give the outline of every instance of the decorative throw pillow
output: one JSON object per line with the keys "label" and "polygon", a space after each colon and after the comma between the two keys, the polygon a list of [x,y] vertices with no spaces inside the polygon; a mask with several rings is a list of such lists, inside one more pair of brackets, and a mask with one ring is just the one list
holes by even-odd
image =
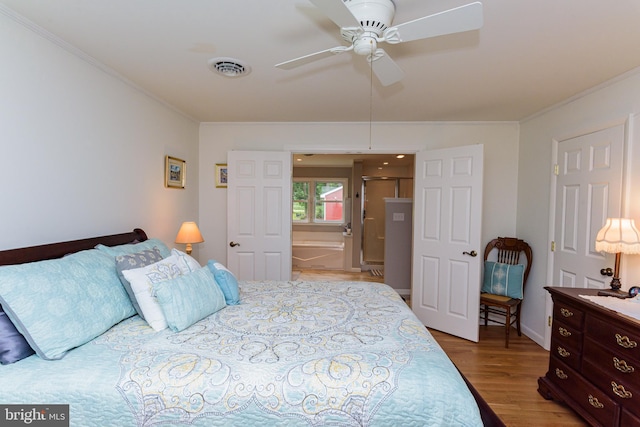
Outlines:
{"label": "decorative throw pillow", "polygon": [[11,321],[39,356],[47,360],[61,359],[68,350],[81,345],[100,335],[117,323],[135,314],[135,310],[115,272],[113,257],[95,249],[70,254],[62,258],[0,267],[0,303]]}
{"label": "decorative throw pillow", "polygon": [[157,283],[153,285],[158,303],[159,303],[170,329],[175,332],[185,329],[194,323],[225,307],[225,297],[216,283],[213,275],[208,268],[200,268],[199,270],[189,274],[180,276],[174,279]]}
{"label": "decorative throw pillow", "polygon": [[0,364],[10,364],[23,359],[35,353],[26,340],[23,335],[19,333],[0,305]]}
{"label": "decorative throw pillow", "polygon": [[239,286],[236,277],[222,264],[214,260],[208,260],[207,266],[214,275],[215,280],[225,297],[226,305],[236,305],[240,303],[239,296]]}
{"label": "decorative throw pillow", "polygon": [[157,301],[153,285],[163,281],[170,280],[182,275],[191,273],[196,268],[201,268],[196,261],[197,267],[194,265],[188,259],[178,254],[174,254],[160,261],[141,268],[127,270],[123,270],[123,274],[126,280],[130,282],[135,298],[143,314],[144,318],[147,322],[154,330],[159,331],[165,329],[168,325],[161,309]]}
{"label": "decorative throw pillow", "polygon": [[187,266],[191,272],[198,270],[203,267],[193,257],[177,249],[172,249],[170,254],[180,258],[183,262],[183,264]]}
{"label": "decorative throw pillow", "polygon": [[138,268],[144,267],[162,260],[163,258],[158,247],[154,245],[153,249],[146,250],[136,253],[116,256],[116,269],[121,282],[127,292],[132,303],[138,315],[144,319],[142,311],[135,297],[135,295],[128,280],[123,276],[123,271]]}
{"label": "decorative throw pillow", "polygon": [[157,247],[164,259],[170,255],[170,249],[159,239],[153,238],[145,241],[133,244],[127,244],[110,247],[100,244],[95,247],[97,249],[114,257],[120,255],[124,255],[139,252]]}
{"label": "decorative throw pillow", "polygon": [[511,298],[523,299],[523,283],[524,265],[520,264],[514,265],[489,261],[485,261],[483,286],[481,292],[497,295],[507,296]]}

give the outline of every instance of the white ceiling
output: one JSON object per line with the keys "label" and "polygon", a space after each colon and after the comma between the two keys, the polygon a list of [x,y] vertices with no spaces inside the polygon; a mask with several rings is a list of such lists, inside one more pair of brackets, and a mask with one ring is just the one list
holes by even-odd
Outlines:
{"label": "white ceiling", "polygon": [[[15,12],[83,52],[117,74],[199,122],[262,121],[290,122],[295,121],[517,121],[640,66],[640,0],[484,0],[484,26],[480,30],[383,47],[407,74],[402,82],[384,88],[375,79],[370,87],[370,69],[362,57],[346,53],[287,71],[275,68],[274,64],[342,44],[338,27],[306,0],[0,0]],[[396,0],[395,25],[468,3],[472,0]],[[253,71],[244,77],[232,79],[211,73],[206,63],[213,57],[233,57],[250,65]]]}

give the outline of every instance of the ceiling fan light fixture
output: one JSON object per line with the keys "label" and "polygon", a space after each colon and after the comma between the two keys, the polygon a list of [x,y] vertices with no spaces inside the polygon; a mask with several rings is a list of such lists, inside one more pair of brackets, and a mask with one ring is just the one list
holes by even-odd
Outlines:
{"label": "ceiling fan light fixture", "polygon": [[213,58],[208,61],[209,67],[214,73],[219,74],[223,76],[232,78],[245,76],[251,72],[251,67],[242,61],[237,59],[226,57],[220,57],[216,58]]}
{"label": "ceiling fan light fixture", "polygon": [[354,52],[359,55],[368,56],[372,55],[376,52],[377,48],[377,41],[375,36],[371,36],[366,33],[358,39],[354,41],[353,45],[354,47]]}

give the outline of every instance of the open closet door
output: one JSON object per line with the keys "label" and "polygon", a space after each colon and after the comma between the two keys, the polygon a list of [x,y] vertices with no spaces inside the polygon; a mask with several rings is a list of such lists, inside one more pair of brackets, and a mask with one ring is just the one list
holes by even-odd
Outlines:
{"label": "open closet door", "polygon": [[483,260],[481,244],[483,170],[483,145],[474,145],[416,153],[416,159],[413,245],[412,310],[427,327],[476,342],[478,341],[480,279]]}
{"label": "open closet door", "polygon": [[229,240],[227,248],[227,267],[241,280],[289,280],[291,276],[292,261],[291,246],[291,183],[292,179],[291,162],[291,152],[229,151],[228,155],[227,236]]}

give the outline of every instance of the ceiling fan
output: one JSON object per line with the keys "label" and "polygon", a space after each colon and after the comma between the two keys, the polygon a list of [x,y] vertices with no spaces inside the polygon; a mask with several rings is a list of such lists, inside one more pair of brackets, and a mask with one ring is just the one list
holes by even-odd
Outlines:
{"label": "ceiling fan", "polygon": [[483,24],[482,3],[476,2],[417,19],[402,24],[391,26],[395,11],[394,0],[309,0],[340,27],[341,37],[351,45],[345,46],[338,46],[277,64],[276,67],[287,70],[343,52],[352,51],[359,55],[367,57],[367,61],[372,65],[372,70],[382,85],[388,86],[401,80],[405,76],[403,71],[378,44],[384,42],[393,44],[479,29]]}

